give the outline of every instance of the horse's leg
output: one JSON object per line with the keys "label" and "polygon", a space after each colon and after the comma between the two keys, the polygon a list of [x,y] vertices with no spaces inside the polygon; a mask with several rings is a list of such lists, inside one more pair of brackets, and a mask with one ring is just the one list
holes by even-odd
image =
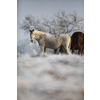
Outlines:
{"label": "horse's leg", "polygon": [[71,47],[71,39],[70,37],[69,47],[68,45],[70,51]]}
{"label": "horse's leg", "polygon": [[80,54],[80,47],[78,50],[78,54]]}
{"label": "horse's leg", "polygon": [[84,45],[82,48],[82,56],[84,53]]}
{"label": "horse's leg", "polygon": [[66,53],[66,51],[64,47],[62,45],[62,53]]}
{"label": "horse's leg", "polygon": [[44,47],[44,53],[46,53],[46,47]]}
{"label": "horse's leg", "polygon": [[65,50],[67,54],[71,54],[69,52],[68,44],[67,46],[64,46]]}
{"label": "horse's leg", "polygon": [[69,54],[70,54],[70,48],[69,50],[70,43],[70,41],[71,43],[70,38],[63,46],[65,50],[66,53]]}
{"label": "horse's leg", "polygon": [[56,54],[60,54],[59,53],[60,48],[58,48],[56,52]]}
{"label": "horse's leg", "polygon": [[82,56],[82,47],[80,52],[81,54]]}
{"label": "horse's leg", "polygon": [[56,54],[57,53],[57,49],[54,49],[54,54]]}
{"label": "horse's leg", "polygon": [[78,43],[78,47],[79,49],[78,54],[80,55],[81,54],[82,56],[83,47],[81,43],[79,41]]}
{"label": "horse's leg", "polygon": [[75,47],[74,45],[72,48],[72,55],[74,53]]}
{"label": "horse's leg", "polygon": [[82,48],[80,46],[79,49],[78,54],[80,55],[82,51]]}
{"label": "horse's leg", "polygon": [[84,53],[84,49],[83,47],[82,54],[83,56]]}
{"label": "horse's leg", "polygon": [[68,49],[69,55],[71,52],[70,53],[71,46],[71,37],[68,44]]}
{"label": "horse's leg", "polygon": [[81,55],[83,55],[83,47],[81,47]]}
{"label": "horse's leg", "polygon": [[46,47],[44,47],[44,52],[46,56]]}
{"label": "horse's leg", "polygon": [[63,46],[60,46],[59,49],[59,51],[61,54],[64,53]]}
{"label": "horse's leg", "polygon": [[41,48],[41,53],[43,56],[44,51],[44,47],[43,46],[39,47]]}
{"label": "horse's leg", "polygon": [[84,53],[84,47],[82,47],[81,50],[81,55],[85,54]]}
{"label": "horse's leg", "polygon": [[60,45],[59,49],[59,53],[62,53],[62,47]]}
{"label": "horse's leg", "polygon": [[66,52],[63,46],[61,46],[60,50],[61,48],[60,52],[61,54]]}
{"label": "horse's leg", "polygon": [[70,54],[70,50],[68,46],[67,47],[67,53]]}

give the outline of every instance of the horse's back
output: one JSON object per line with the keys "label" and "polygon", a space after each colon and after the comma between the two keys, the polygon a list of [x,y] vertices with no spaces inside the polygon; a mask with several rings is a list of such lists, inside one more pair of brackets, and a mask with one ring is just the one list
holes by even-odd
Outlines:
{"label": "horse's back", "polygon": [[70,36],[66,34],[62,34],[59,36],[65,38],[63,37],[67,38],[70,38]]}

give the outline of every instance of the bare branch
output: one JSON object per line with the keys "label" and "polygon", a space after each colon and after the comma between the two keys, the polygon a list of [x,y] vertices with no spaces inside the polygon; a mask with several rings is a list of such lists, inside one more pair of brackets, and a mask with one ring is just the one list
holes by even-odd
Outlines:
{"label": "bare branch", "polygon": [[45,17],[42,16],[41,19],[37,19],[31,15],[26,16],[25,19],[24,19],[22,24],[20,24],[21,28],[22,29],[26,31],[30,29],[31,28],[33,28],[40,31],[47,32],[54,35],[63,34],[70,34],[70,32],[77,31],[77,30],[84,31],[84,22],[83,24],[84,19],[83,18],[78,16],[77,14],[78,13],[74,11],[74,13],[71,13],[67,15],[65,12],[66,11],[60,11],[58,12],[54,15],[55,16],[51,18]]}

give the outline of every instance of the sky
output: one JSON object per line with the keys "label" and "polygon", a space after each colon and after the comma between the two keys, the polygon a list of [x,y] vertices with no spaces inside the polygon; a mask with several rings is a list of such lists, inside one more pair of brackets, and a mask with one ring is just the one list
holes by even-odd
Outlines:
{"label": "sky", "polygon": [[[84,18],[84,0],[17,0],[17,23],[21,23],[22,23],[22,22],[24,19],[26,15],[33,15],[35,17],[47,16],[51,17],[56,13],[61,10],[63,10],[67,13],[65,14],[74,13],[72,12],[76,11],[78,15],[79,16]],[[20,29],[18,24],[17,25],[17,42],[23,39],[24,39],[25,35],[24,36],[24,31],[23,31]]]}

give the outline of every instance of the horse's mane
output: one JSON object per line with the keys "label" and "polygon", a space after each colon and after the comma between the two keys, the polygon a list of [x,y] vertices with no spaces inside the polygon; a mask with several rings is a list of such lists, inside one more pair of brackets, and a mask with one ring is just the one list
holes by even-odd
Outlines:
{"label": "horse's mane", "polygon": [[[33,30],[37,33],[41,33],[44,34],[44,32],[36,30]],[[47,34],[47,33],[46,32],[46,34]]]}
{"label": "horse's mane", "polygon": [[35,30],[33,30],[37,33],[40,33],[50,35],[47,33],[45,33],[41,31]]}

